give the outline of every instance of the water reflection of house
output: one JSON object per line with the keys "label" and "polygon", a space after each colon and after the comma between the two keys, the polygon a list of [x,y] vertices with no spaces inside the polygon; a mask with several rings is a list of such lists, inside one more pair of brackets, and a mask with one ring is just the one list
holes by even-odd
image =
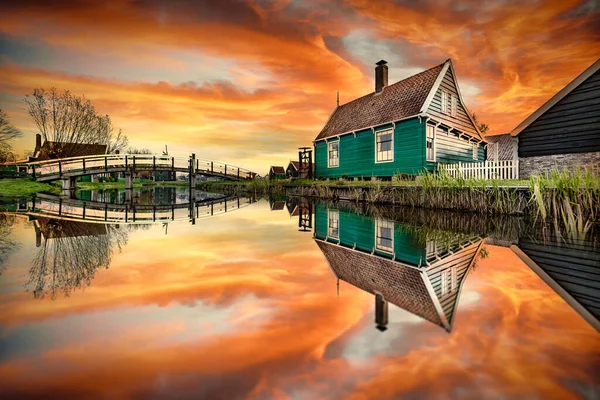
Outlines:
{"label": "water reflection of house", "polygon": [[600,332],[600,243],[591,231],[586,238],[572,239],[551,229],[537,229],[519,238],[518,246],[512,246],[513,251],[560,296],[592,326]]}
{"label": "water reflection of house", "polygon": [[36,234],[36,247],[40,247],[42,236],[45,240],[63,238],[106,235],[107,233],[106,225],[100,224],[82,222],[65,220],[61,220],[49,218],[37,218],[34,222],[34,227]]}
{"label": "water reflection of house", "polygon": [[315,213],[315,240],[336,276],[352,285],[375,295],[375,312],[377,329],[385,330],[388,322],[387,312],[388,302],[442,327],[447,331],[451,331],[461,289],[483,242],[482,238],[448,233],[445,239],[428,239],[428,235],[411,226],[398,224],[392,221],[367,217],[346,211],[318,206]]}

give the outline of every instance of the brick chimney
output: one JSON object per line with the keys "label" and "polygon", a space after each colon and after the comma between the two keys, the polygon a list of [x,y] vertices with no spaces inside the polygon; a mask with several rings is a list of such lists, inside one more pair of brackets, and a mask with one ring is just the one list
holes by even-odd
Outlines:
{"label": "brick chimney", "polygon": [[388,86],[388,68],[387,63],[384,59],[376,63],[375,74],[375,92],[380,93],[384,87]]}
{"label": "brick chimney", "polygon": [[375,316],[376,328],[382,332],[387,330],[388,320],[388,303],[381,294],[375,294]]}

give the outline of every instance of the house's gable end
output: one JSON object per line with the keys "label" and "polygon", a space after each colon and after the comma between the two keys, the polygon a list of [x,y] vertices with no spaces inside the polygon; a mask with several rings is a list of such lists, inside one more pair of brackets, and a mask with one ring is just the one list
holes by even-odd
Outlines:
{"label": "house's gable end", "polygon": [[517,136],[526,128],[566,96],[578,87],[591,76],[600,70],[600,59],[598,59],[589,67],[568,84],[529,116],[514,129],[509,133],[513,136]]}
{"label": "house's gable end", "polygon": [[519,157],[525,157],[572,153],[595,152],[600,151],[600,105],[600,71],[599,69],[573,88],[560,99],[550,106],[542,113],[519,132]]}
{"label": "house's gable end", "polygon": [[[440,81],[438,86],[433,88],[433,95],[429,104],[425,104],[426,109],[423,111],[436,120],[447,125],[455,128],[472,137],[483,140],[483,138],[469,113],[460,93],[460,91],[454,70],[450,61],[448,61],[448,66],[443,77]],[[452,94],[456,99],[456,115],[445,114],[442,110],[442,91]]]}
{"label": "house's gable end", "polygon": [[[469,245],[460,250],[448,255],[440,260],[434,263],[426,271],[427,276],[433,290],[435,298],[451,328],[453,322],[462,286],[472,267],[483,243],[483,239],[477,242]],[[442,288],[442,274],[445,270],[448,278],[452,280],[452,270],[455,269],[455,290],[451,290],[451,286],[444,295]]]}

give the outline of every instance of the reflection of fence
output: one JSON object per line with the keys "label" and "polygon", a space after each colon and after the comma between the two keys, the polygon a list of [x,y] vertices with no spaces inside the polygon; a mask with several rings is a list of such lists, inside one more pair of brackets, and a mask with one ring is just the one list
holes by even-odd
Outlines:
{"label": "reflection of fence", "polygon": [[438,167],[440,171],[444,171],[452,177],[457,178],[461,177],[467,179],[467,178],[484,179],[500,179],[504,180],[519,179],[519,175],[518,160],[504,160],[502,161],[488,161],[473,163],[464,163],[460,162],[456,164],[439,164]]}
{"label": "reflection of fence", "polygon": [[105,223],[145,223],[179,221],[194,221],[198,219],[233,211],[253,203],[255,199],[248,197],[230,197],[186,203],[166,205],[145,205],[113,204],[89,201],[71,200],[64,200],[56,197],[43,195],[28,201],[26,204],[20,204],[16,212],[35,217],[45,217],[58,219]]}
{"label": "reflection of fence", "polygon": [[29,174],[39,181],[47,181],[54,180],[64,177],[72,177],[126,171],[136,172],[141,171],[159,171],[194,172],[192,173],[231,179],[253,179],[255,174],[249,170],[226,164],[212,161],[193,158],[132,154],[108,154],[90,156],[65,158],[56,160],[38,161],[19,165],[19,167],[26,167]]}

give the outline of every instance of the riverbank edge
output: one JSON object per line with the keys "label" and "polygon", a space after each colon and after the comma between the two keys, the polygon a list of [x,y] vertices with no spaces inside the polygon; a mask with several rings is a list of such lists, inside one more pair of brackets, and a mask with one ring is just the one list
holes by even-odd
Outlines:
{"label": "riverbank edge", "polygon": [[[48,183],[42,183],[29,179],[4,179],[0,181],[0,196],[5,197],[26,197],[38,194],[44,194],[61,195],[61,190],[60,184],[56,185]],[[96,182],[78,182],[76,191],[87,190],[98,190],[125,189],[125,182],[106,182],[102,183]],[[167,187],[174,187],[189,186],[188,182],[178,182],[167,181],[163,182],[135,182],[133,186],[135,188],[164,186]]]}
{"label": "riverbank edge", "polygon": [[[357,185],[356,183],[350,184],[322,184],[296,184],[288,182],[264,182],[260,184],[241,182],[209,182],[201,183],[198,187],[205,191],[239,195],[247,194],[276,196],[291,196],[315,198],[324,200],[415,207],[419,208],[481,213],[492,215],[535,216],[539,213],[539,205],[533,201],[534,194],[529,186],[500,186],[496,185],[456,187],[448,186],[425,187],[414,183],[410,185],[378,184]],[[586,193],[592,198],[599,200],[598,192],[590,190]],[[586,213],[597,216],[597,210],[581,210]],[[551,202],[553,198],[549,195],[543,202]]]}

